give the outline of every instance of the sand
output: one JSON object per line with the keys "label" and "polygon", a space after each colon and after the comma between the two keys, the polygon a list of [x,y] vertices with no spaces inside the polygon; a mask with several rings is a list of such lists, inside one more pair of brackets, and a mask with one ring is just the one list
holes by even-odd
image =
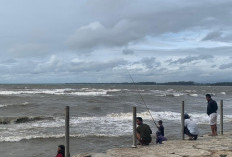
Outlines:
{"label": "sand", "polygon": [[200,137],[195,141],[188,141],[186,136],[186,140],[171,140],[163,142],[163,144],[152,144],[148,146],[139,146],[136,148],[116,148],[106,151],[106,153],[94,153],[82,154],[71,156],[74,157],[232,157],[232,133],[224,133],[224,135],[220,135],[215,137],[213,137],[206,135]]}

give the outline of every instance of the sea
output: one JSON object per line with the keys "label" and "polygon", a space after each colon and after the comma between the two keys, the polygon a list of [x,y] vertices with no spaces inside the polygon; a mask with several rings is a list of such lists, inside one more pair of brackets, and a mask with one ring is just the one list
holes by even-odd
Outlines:
{"label": "sea", "polygon": [[[223,100],[224,106],[224,131],[231,131],[232,127],[232,88],[228,86],[192,86],[170,85],[105,84],[12,84],[0,85],[0,157],[56,157],[57,145],[65,144],[65,107],[70,106],[70,150],[71,156],[83,153],[94,152],[104,152],[108,149],[122,147],[131,147],[133,143],[132,133],[133,134],[132,118],[133,107],[137,108],[137,116],[143,117],[144,123],[149,124],[153,132],[152,136],[155,137],[156,128],[153,119],[157,122],[162,119],[165,130],[165,136],[170,140],[177,139],[181,139],[181,120],[180,116],[182,100],[185,102],[185,113],[188,113],[193,120],[197,122],[201,136],[210,133],[209,118],[206,112],[207,103],[205,98],[205,94],[210,93],[213,99],[217,101],[219,106],[221,100]],[[220,121],[218,117],[218,125]]]}

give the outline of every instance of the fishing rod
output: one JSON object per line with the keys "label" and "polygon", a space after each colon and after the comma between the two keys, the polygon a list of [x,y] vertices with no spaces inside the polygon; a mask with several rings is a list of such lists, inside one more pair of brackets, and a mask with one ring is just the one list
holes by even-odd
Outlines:
{"label": "fishing rod", "polygon": [[[146,108],[152,119],[157,128],[158,128],[158,126],[155,121],[154,118],[153,118],[151,113],[148,107],[141,94],[139,90],[136,88],[138,93],[139,93],[141,99]],[[133,78],[132,77],[128,69],[126,69],[132,81],[134,86],[136,87],[136,85]]]}

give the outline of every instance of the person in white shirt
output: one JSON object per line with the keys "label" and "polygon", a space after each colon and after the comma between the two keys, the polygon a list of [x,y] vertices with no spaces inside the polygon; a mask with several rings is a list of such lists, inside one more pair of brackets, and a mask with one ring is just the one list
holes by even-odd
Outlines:
{"label": "person in white shirt", "polygon": [[185,122],[184,133],[189,136],[189,140],[197,140],[199,132],[198,129],[196,122],[189,118],[191,117],[187,114],[184,114]]}

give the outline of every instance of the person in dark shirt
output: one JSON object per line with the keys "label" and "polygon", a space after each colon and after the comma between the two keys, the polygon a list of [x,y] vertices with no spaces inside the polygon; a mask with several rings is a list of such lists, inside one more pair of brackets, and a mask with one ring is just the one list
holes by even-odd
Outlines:
{"label": "person in dark shirt", "polygon": [[156,144],[162,144],[163,141],[167,141],[167,138],[162,135],[160,131],[157,131],[156,134]]}
{"label": "person in dark shirt", "polygon": [[212,133],[213,134],[208,135],[211,136],[217,136],[217,114],[218,106],[216,102],[217,101],[215,101],[212,99],[210,94],[206,94],[206,99],[208,103],[207,106],[207,113],[210,118],[210,125]]}
{"label": "person in dark shirt", "polygon": [[149,143],[150,143],[152,139],[151,136],[152,132],[149,125],[143,123],[143,119],[141,117],[137,117],[136,120],[136,122],[138,126],[136,129],[136,137],[139,142],[139,144],[144,145],[149,145]]}
{"label": "person in dark shirt", "polygon": [[159,120],[158,123],[159,126],[157,126],[158,130],[159,132],[160,130],[161,135],[164,136],[164,127],[162,123],[163,123],[162,120]]}

